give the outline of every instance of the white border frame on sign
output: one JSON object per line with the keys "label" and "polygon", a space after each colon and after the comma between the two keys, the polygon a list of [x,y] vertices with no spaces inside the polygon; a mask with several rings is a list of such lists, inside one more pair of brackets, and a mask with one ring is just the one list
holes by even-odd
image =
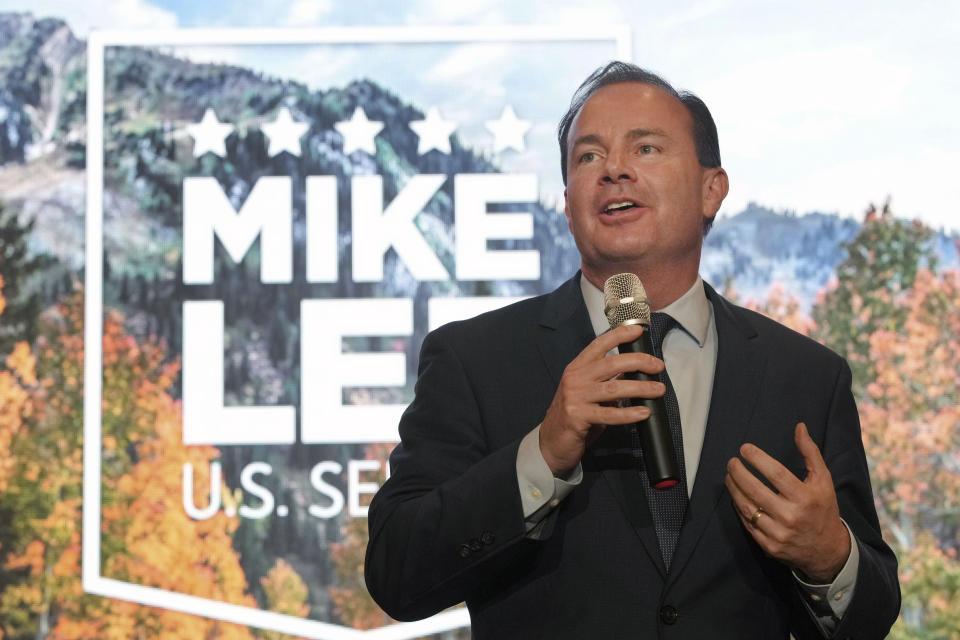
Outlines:
{"label": "white border frame on sign", "polygon": [[360,637],[379,640],[403,640],[467,626],[471,623],[466,609],[451,610],[417,622],[399,623],[365,631],[120,581],[101,576],[101,538],[102,362],[103,180],[104,52],[107,46],[243,45],[264,44],[328,44],[534,42],[614,42],[619,59],[631,59],[631,39],[628,25],[613,26],[581,27],[494,26],[490,27],[362,27],[307,29],[203,29],[92,31],[88,41],[87,163],[84,426],[83,477],[82,585],[88,593],[318,640],[352,640]]}

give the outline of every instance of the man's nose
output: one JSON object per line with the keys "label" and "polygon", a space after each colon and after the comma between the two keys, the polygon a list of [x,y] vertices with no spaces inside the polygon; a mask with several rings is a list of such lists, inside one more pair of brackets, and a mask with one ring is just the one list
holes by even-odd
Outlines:
{"label": "man's nose", "polygon": [[636,180],[636,173],[623,152],[609,152],[606,157],[605,170],[602,177],[602,181],[606,183],[617,183],[623,181],[631,181]]}

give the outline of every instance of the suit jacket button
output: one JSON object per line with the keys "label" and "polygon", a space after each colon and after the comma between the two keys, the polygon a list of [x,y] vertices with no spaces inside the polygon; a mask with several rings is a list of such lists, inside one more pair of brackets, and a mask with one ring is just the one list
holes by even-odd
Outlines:
{"label": "suit jacket button", "polygon": [[659,617],[664,624],[671,625],[676,622],[678,615],[677,609],[670,605],[665,605],[659,609]]}
{"label": "suit jacket button", "polygon": [[480,541],[485,545],[492,545],[495,541],[495,536],[491,531],[486,531],[481,534]]}
{"label": "suit jacket button", "polygon": [[460,557],[465,559],[469,557],[472,553],[471,547],[466,544],[461,544],[459,548],[459,553]]}

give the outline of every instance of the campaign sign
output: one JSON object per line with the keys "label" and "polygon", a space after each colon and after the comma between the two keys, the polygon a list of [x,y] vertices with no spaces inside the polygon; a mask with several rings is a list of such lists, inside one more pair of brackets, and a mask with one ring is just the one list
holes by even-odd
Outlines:
{"label": "campaign sign", "polygon": [[[550,290],[574,274],[579,262],[564,218],[555,129],[574,89],[591,70],[613,58],[630,59],[626,28],[438,27],[299,30],[225,30],[94,33],[89,42],[83,557],[83,586],[89,593],[301,637],[333,639],[358,637],[413,638],[467,626],[466,609],[455,608],[418,623],[395,624],[373,605],[362,584],[368,500],[390,473],[385,459],[398,438],[397,423],[413,392],[419,346],[425,334],[437,326]],[[135,365],[116,362],[116,328],[137,339],[163,373],[144,382]]]}

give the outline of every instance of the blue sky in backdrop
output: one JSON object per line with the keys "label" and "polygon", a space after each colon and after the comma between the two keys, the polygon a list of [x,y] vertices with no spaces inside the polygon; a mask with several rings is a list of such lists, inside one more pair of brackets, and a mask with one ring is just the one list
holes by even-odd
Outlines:
{"label": "blue sky in backdrop", "polygon": [[[737,213],[751,200],[776,209],[835,212],[859,218],[868,201],[880,202],[889,194],[899,215],[920,218],[934,226],[960,231],[960,125],[957,118],[960,76],[960,3],[946,1],[913,3],[873,1],[777,3],[748,0],[699,0],[657,3],[596,0],[591,2],[475,0],[459,3],[442,0],[386,1],[280,0],[275,2],[170,0],[48,0],[2,1],[0,8],[64,18],[82,38],[95,28],[390,26],[397,25],[630,25],[633,61],[665,75],[675,85],[697,92],[710,106],[718,123],[724,164],[731,176],[731,191],[721,213]],[[462,45],[454,59],[445,50],[442,64],[431,64],[429,47],[421,44],[424,66],[392,67],[386,75],[374,56],[339,47],[336,61],[327,56],[321,82],[316,76],[316,60],[292,51],[266,55],[229,47],[198,47],[188,53],[196,59],[231,62],[302,81],[316,88],[365,76],[381,83],[422,109],[438,105],[445,118],[455,120],[460,111],[479,112],[487,104],[493,120],[506,101],[515,105],[519,116],[535,122],[528,139],[529,152],[557,154],[551,147],[556,120],[566,104],[544,104],[524,88],[524,76],[550,74],[568,95],[595,61],[612,55],[611,47],[585,43],[583,53],[571,60],[569,46],[559,55],[533,48],[517,70],[515,51],[493,45]],[[450,64],[470,65],[473,80],[451,91],[443,76]],[[484,146],[480,127],[472,139],[468,129],[457,130],[468,143]],[[523,167],[522,153],[508,158],[509,168]],[[559,192],[559,176],[554,182],[540,185],[545,192]]]}

